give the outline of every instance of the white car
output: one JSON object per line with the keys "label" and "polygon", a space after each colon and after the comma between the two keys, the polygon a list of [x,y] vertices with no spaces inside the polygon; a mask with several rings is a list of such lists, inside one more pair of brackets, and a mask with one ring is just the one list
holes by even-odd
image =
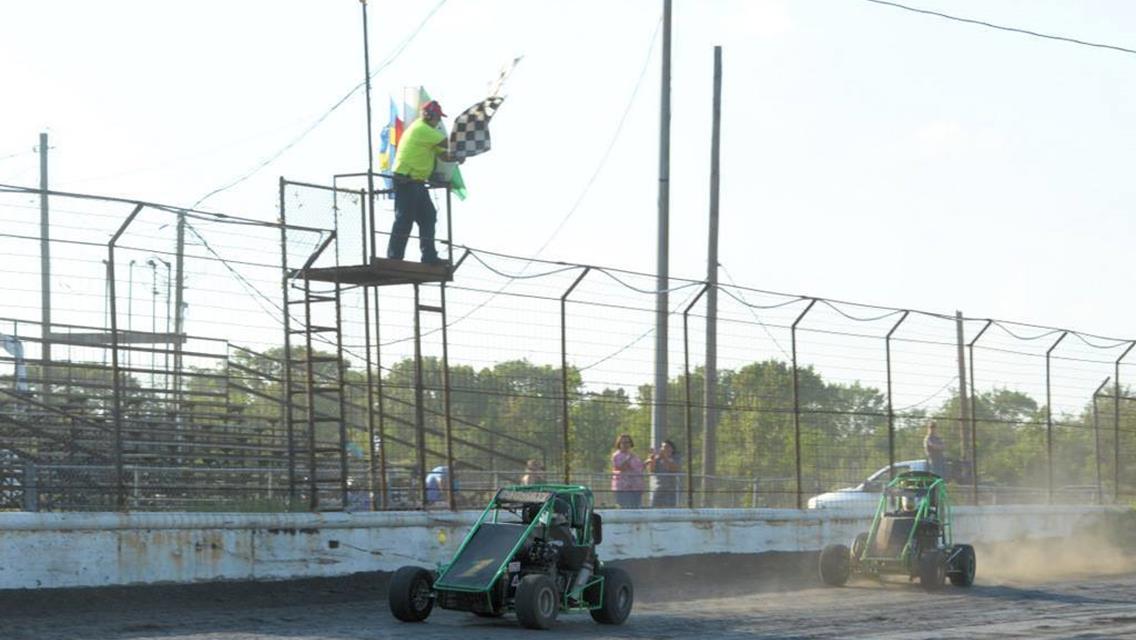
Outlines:
{"label": "white car", "polygon": [[[865,510],[874,510],[885,486],[889,480],[889,467],[885,466],[869,476],[863,483],[853,487],[843,488],[811,497],[807,502],[807,508],[812,509],[839,508],[861,508]],[[897,461],[893,467],[895,475],[909,471],[929,471],[929,466],[926,460],[922,459],[917,460]]]}

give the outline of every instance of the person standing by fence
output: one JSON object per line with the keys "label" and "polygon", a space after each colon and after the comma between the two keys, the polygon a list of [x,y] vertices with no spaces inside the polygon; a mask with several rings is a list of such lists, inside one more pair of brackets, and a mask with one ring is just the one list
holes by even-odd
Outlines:
{"label": "person standing by fence", "polygon": [[523,485],[536,485],[545,483],[545,468],[539,460],[531,459],[527,461],[525,469],[526,473],[521,477],[520,482]]}
{"label": "person standing by fence", "polygon": [[640,508],[643,491],[645,487],[644,476],[644,462],[630,450],[635,446],[630,434],[623,433],[615,441],[615,449],[611,457],[612,479],[611,487],[620,508]]}
{"label": "person standing by fence", "polygon": [[946,446],[942,439],[937,433],[937,427],[936,422],[932,421],[927,424],[927,429],[924,441],[924,446],[926,457],[930,471],[935,474],[945,478],[946,468],[946,455],[945,457]]}
{"label": "person standing by fence", "polygon": [[657,508],[675,507],[677,503],[679,484],[679,473],[681,466],[674,442],[668,439],[663,441],[657,451],[652,450],[645,467],[656,479],[654,492],[652,495],[651,506]]}

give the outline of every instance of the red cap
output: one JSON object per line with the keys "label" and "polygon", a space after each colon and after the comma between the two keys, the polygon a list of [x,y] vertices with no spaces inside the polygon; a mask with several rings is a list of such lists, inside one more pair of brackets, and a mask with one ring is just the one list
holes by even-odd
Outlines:
{"label": "red cap", "polygon": [[442,117],[447,117],[440,105],[437,101],[431,100],[422,107],[423,112]]}

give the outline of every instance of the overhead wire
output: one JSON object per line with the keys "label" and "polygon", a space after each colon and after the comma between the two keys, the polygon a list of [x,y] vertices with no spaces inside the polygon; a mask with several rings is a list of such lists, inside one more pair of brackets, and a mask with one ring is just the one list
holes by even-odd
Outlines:
{"label": "overhead wire", "polygon": [[[786,358],[790,358],[790,354],[784,348],[757,314],[754,306],[744,299],[744,296],[740,298],[730,293],[726,293],[732,297],[739,300],[750,312],[755,320],[778,349]],[[732,286],[740,291],[743,289],[737,286],[728,269],[724,264],[719,263],[719,266],[726,275]],[[786,305],[802,301],[807,298],[802,297],[798,297],[783,304]]]}
{"label": "overhead wire", "polygon": [[1128,54],[1136,54],[1136,50],[1124,47],[1103,43],[1093,42],[1070,37],[1043,33],[1027,29],[996,24],[976,19],[966,18],[931,10],[914,7],[886,0],[862,0],[862,1],[896,8],[911,12],[933,16],[957,22],[971,24],[997,30],[1084,46],[1115,51]]}

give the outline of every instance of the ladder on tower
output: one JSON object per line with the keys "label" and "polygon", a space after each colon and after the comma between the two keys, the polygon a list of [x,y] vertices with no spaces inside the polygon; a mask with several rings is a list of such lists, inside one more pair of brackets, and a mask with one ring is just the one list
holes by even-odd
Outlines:
{"label": "ladder on tower", "polygon": [[289,479],[290,495],[294,501],[306,498],[308,508],[313,511],[340,511],[346,508],[348,485],[346,403],[344,388],[344,369],[341,302],[342,283],[333,281],[329,290],[312,290],[313,280],[307,276],[306,270],[319,254],[335,238],[333,233],[293,279],[293,288],[301,288],[302,295],[295,299],[288,298],[286,305],[303,307],[302,326],[292,326],[293,313],[285,313],[287,339],[285,346],[286,425],[289,448]]}

